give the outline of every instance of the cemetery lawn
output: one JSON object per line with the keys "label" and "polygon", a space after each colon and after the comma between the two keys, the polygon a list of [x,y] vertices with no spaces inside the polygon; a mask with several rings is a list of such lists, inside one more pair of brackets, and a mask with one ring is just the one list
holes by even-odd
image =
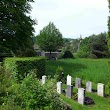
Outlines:
{"label": "cemetery lawn", "polygon": [[89,80],[95,83],[99,83],[98,82],[102,83],[107,84],[110,78],[110,67],[108,67],[108,61],[110,61],[109,59],[62,59],[64,60],[60,59],[62,60],[53,60],[49,61],[51,60],[46,61],[46,75],[50,75],[52,76],[54,75],[57,68],[59,66],[63,67],[64,71],[65,77],[69,74],[70,75],[74,78],[78,77],[82,79],[83,80],[89,81],[87,80]]}
{"label": "cemetery lawn", "polygon": [[80,104],[76,101],[72,99],[68,98],[63,95],[60,95],[61,98],[72,107],[73,110],[110,110],[110,99],[105,98],[98,96],[95,94],[90,93],[86,93],[86,96],[88,96],[93,99],[95,103],[91,105],[82,105]]}
{"label": "cemetery lawn", "polygon": [[[104,83],[105,85],[105,94],[109,94],[110,91],[109,90],[107,84],[109,80],[110,82],[110,67],[108,65],[108,61],[110,61],[109,59],[65,59],[61,60],[51,60],[46,61],[46,73],[47,77],[49,75],[53,76],[54,75],[57,68],[59,66],[63,67],[64,71],[65,78],[68,74],[72,76],[74,81],[72,82],[74,86],[74,84],[75,78],[78,77],[82,79],[82,83],[83,83],[82,87],[84,88],[86,87],[84,87],[87,81],[90,80],[92,82],[93,86],[92,88],[96,90],[97,88],[97,83]],[[88,93],[86,92],[85,96],[87,96],[93,99],[95,104],[89,105],[82,105],[77,102],[77,100],[75,100],[68,98],[62,94],[60,96],[63,100],[71,106],[73,110],[110,110],[110,96],[109,98],[101,97],[96,94],[96,92],[92,93]],[[75,88],[74,87],[73,92],[77,93],[77,89]],[[66,89],[66,85],[64,83],[63,85],[63,89]]]}
{"label": "cemetery lawn", "polygon": [[[94,102],[94,104],[88,105],[83,105],[79,104],[77,100],[71,99],[66,97],[63,93],[60,95],[61,99],[65,100],[63,101],[65,102],[71,106],[73,110],[110,110],[110,96],[105,98],[106,97],[101,97],[97,95],[97,92],[92,93],[86,92],[85,91],[85,96],[91,98]],[[73,93],[78,93],[78,89],[74,87],[73,88]],[[66,89],[66,84],[63,84],[62,88],[64,89],[62,90]]]}

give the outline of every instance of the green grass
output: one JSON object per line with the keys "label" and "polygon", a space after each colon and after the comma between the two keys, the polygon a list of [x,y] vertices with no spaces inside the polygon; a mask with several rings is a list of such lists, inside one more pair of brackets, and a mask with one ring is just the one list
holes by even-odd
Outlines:
{"label": "green grass", "polygon": [[[82,78],[83,84],[84,86],[88,80],[92,81],[92,88],[97,89],[97,83],[104,83],[106,85],[105,90],[106,92],[104,93],[108,94],[109,92],[107,84],[110,79],[110,66],[109,68],[108,63],[109,59],[64,59],[66,60],[49,61],[46,62],[46,75],[50,75],[52,76],[54,75],[57,68],[59,66],[63,67],[65,76],[65,78],[68,74],[71,75],[73,78],[74,81],[76,77]],[[94,105],[88,105],[90,106],[78,104],[78,102],[72,99],[70,99],[64,96],[65,95],[60,95],[61,98],[72,107],[73,110],[110,110],[110,98],[108,98],[97,96],[97,94],[95,93],[86,93],[85,95],[93,99],[95,103]],[[77,93],[77,89],[74,88],[73,90],[76,94]],[[63,89],[67,88],[66,87],[65,83],[64,85],[63,83]]]}
{"label": "green grass", "polygon": [[50,61],[48,60],[46,63],[46,75],[52,75],[52,76],[54,75],[57,68],[59,66],[63,67],[64,71],[65,77],[69,74],[70,75],[74,78],[77,77],[81,78],[83,80],[89,80],[95,83],[102,83],[107,84],[109,80],[110,76],[110,74],[108,64],[109,59],[67,59],[65,60],[60,60],[52,61],[54,60]]}
{"label": "green grass", "polygon": [[76,101],[72,99],[65,97],[64,95],[60,95],[61,98],[72,107],[73,110],[110,110],[110,105],[109,107],[110,103],[110,100],[96,95],[97,94],[86,93],[86,96],[88,96],[94,100],[95,104],[91,105],[82,105],[80,104]]}
{"label": "green grass", "polygon": [[[94,104],[90,105],[82,105],[77,102],[77,100],[75,100],[68,98],[65,96],[61,94],[60,97],[67,103],[71,106],[73,110],[110,110],[110,98],[101,97],[99,96],[95,93],[90,93],[86,92],[85,95],[86,96],[87,96],[93,99],[94,100]],[[78,89],[77,88],[73,88],[73,92],[76,93],[78,92]],[[66,85],[64,83],[62,87],[64,88],[62,89],[66,89]]]}

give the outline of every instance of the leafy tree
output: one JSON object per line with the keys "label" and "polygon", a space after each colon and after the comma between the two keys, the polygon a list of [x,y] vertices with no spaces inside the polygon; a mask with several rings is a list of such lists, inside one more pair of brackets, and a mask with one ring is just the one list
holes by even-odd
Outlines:
{"label": "leafy tree", "polygon": [[[108,18],[108,29],[107,40],[109,52],[110,54],[110,15]],[[109,13],[110,11],[110,0],[108,0],[109,6],[108,5],[109,9]]]}
{"label": "leafy tree", "polygon": [[31,9],[31,7],[29,3],[29,2],[33,2],[33,0],[0,0],[0,50],[3,49],[1,50],[5,49],[4,53],[5,52],[7,51],[9,52],[13,52],[15,54],[19,55],[27,48],[32,48],[32,40],[31,36],[33,36],[34,28],[31,26],[35,24],[35,23],[30,17],[30,16],[25,15],[29,13],[30,13]]}
{"label": "leafy tree", "polygon": [[106,37],[106,33],[100,33],[100,34],[92,36],[90,36],[89,41],[90,52],[93,54],[94,54],[98,57],[100,58],[105,57],[108,55],[108,51]]}
{"label": "leafy tree", "polygon": [[97,35],[94,34],[90,36],[83,39],[80,46],[80,52],[77,54],[81,57],[88,57],[90,55],[91,57],[91,55],[94,56],[99,57],[97,58],[108,57],[109,56],[108,53],[107,43],[106,38],[106,33],[101,33]]}
{"label": "leafy tree", "polygon": [[36,38],[37,38],[37,42],[40,48],[45,51],[49,51],[50,53],[50,59],[51,57],[51,52],[54,51],[55,51],[60,48],[61,45],[62,47],[63,41],[62,34],[60,32],[51,21],[50,23],[41,30],[40,33]]}

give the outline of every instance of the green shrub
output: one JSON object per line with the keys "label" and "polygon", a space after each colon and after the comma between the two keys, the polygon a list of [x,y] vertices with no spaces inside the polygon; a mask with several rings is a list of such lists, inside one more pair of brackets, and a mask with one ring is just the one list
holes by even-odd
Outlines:
{"label": "green shrub", "polygon": [[36,55],[36,52],[32,49],[26,49],[24,56],[27,57],[32,57]]}
{"label": "green shrub", "polygon": [[95,54],[91,54],[87,57],[93,59],[97,59],[98,58]]}
{"label": "green shrub", "polygon": [[63,57],[63,53],[62,52],[58,54],[58,59],[62,59]]}
{"label": "green shrub", "polygon": [[63,54],[63,58],[73,58],[73,53],[72,55],[71,51],[65,51],[64,56]]}
{"label": "green shrub", "polygon": [[10,69],[12,72],[14,76],[17,80],[18,81],[19,81],[26,77],[29,72],[29,71],[34,70],[38,71],[37,72],[37,74],[36,74],[38,78],[42,78],[40,77],[45,74],[45,59],[42,57],[26,57],[24,58],[5,58],[3,62],[3,64],[6,69]]}
{"label": "green shrub", "polygon": [[63,83],[64,76],[63,72],[63,68],[62,67],[58,67],[56,70],[55,76],[56,74],[56,80],[58,81],[62,81]]}
{"label": "green shrub", "polygon": [[81,51],[77,53],[77,57],[80,58],[87,58],[89,54],[90,53],[86,52]]}

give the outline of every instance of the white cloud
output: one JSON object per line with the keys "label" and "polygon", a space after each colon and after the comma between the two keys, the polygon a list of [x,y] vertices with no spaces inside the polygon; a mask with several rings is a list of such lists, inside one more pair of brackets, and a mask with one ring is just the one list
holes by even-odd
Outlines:
{"label": "white cloud", "polygon": [[32,4],[33,9],[31,14],[32,18],[33,18],[38,20],[38,25],[35,26],[36,34],[38,34],[41,29],[49,23],[49,21],[53,21],[56,26],[62,33],[64,37],[78,38],[80,35],[81,33],[83,37],[84,37],[88,36],[94,33],[95,34],[97,34],[101,32],[107,31],[107,21],[108,17],[107,17],[109,12],[108,9],[108,5],[107,0],[36,0],[36,2]]}

